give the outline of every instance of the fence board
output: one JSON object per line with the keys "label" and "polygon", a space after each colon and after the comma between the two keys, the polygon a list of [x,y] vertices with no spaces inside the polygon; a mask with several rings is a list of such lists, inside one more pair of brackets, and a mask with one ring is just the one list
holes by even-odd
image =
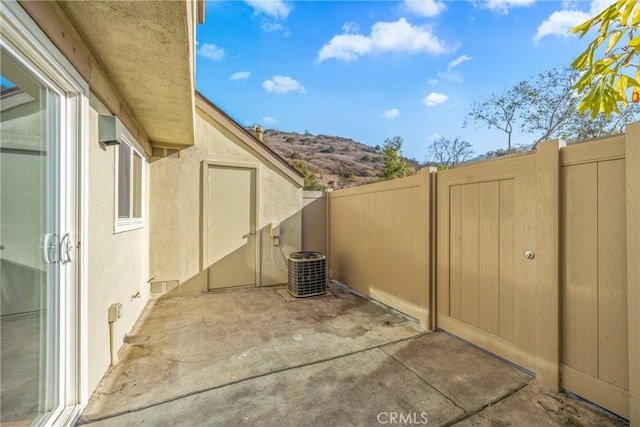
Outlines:
{"label": "fence board", "polygon": [[598,369],[598,339],[597,318],[598,314],[597,293],[598,266],[597,261],[597,194],[594,190],[597,186],[597,165],[593,163],[563,167],[563,185],[564,203],[562,220],[564,231],[564,274],[563,311],[564,315],[563,342],[563,362],[573,368],[597,377]]}
{"label": "fence board", "polygon": [[365,294],[373,297],[419,319],[423,326],[429,327],[429,247],[430,243],[429,234],[430,215],[428,202],[430,195],[429,170],[424,170],[421,175],[333,192],[329,193],[330,267],[330,276]]}
{"label": "fence board", "polygon": [[515,287],[514,264],[514,258],[516,255],[516,249],[514,245],[514,208],[514,180],[502,180],[500,183],[499,211],[500,216],[499,243],[499,336],[513,342],[514,336],[514,291]]}
{"label": "fence board", "polygon": [[486,182],[479,185],[479,303],[479,327],[499,336],[499,262],[500,258],[499,249],[499,231],[500,227],[499,206],[500,181]]}
{"label": "fence board", "polygon": [[478,231],[478,184],[468,184],[462,186],[462,226],[461,259],[462,263],[461,284],[461,320],[474,326],[478,326],[478,301],[479,297],[478,282],[479,262]]}
{"label": "fence board", "polygon": [[598,162],[598,248],[598,345],[598,377],[623,388],[628,388],[628,353],[619,349],[627,348],[626,241],[626,226],[624,206],[625,199],[624,176],[625,178],[624,160]]}

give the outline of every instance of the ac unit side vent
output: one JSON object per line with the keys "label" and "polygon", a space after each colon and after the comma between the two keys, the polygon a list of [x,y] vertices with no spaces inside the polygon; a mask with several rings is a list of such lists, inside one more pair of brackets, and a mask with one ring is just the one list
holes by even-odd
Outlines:
{"label": "ac unit side vent", "polygon": [[150,295],[152,299],[159,297],[179,287],[179,280],[168,280],[166,281],[158,281],[150,283]]}
{"label": "ac unit side vent", "polygon": [[326,257],[318,252],[294,252],[287,258],[288,272],[288,291],[295,297],[307,297],[326,294]]}

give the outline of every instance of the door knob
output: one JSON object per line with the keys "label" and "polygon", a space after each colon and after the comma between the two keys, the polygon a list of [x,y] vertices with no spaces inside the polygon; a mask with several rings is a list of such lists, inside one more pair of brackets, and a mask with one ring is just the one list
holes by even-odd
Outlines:
{"label": "door knob", "polygon": [[68,263],[72,261],[72,257],[74,246],[72,241],[70,233],[66,233],[63,237],[60,242],[60,261],[63,265]]}
{"label": "door knob", "polygon": [[535,253],[532,251],[526,251],[524,254],[525,258],[530,259],[534,259],[535,257]]}

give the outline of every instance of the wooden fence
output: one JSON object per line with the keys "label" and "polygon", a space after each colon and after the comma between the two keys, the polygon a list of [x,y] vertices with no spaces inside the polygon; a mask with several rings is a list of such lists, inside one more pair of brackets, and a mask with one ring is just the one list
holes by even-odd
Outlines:
{"label": "wooden fence", "polygon": [[631,420],[632,425],[640,424],[640,122],[628,125],[624,135],[566,145],[560,141],[544,142],[533,152],[469,164],[436,173],[426,169],[416,176],[327,193],[326,201],[327,246],[330,277],[418,319],[426,329],[442,328],[522,366],[536,374],[538,381],[554,390],[566,389]]}

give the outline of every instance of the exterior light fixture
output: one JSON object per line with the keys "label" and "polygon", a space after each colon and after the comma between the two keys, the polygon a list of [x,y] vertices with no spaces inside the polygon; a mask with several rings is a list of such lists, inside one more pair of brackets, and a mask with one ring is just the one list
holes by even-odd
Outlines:
{"label": "exterior light fixture", "polygon": [[99,144],[106,146],[119,145],[122,133],[123,126],[119,119],[115,116],[107,115],[99,115],[98,121],[99,135]]}

